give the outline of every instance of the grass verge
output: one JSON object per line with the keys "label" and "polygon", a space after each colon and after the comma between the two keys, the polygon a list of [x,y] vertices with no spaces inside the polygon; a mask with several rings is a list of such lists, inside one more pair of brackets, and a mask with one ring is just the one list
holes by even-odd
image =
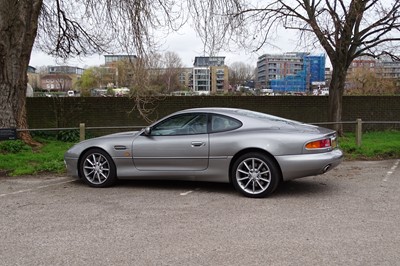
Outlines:
{"label": "grass verge", "polygon": [[0,171],[5,175],[15,176],[22,175],[32,175],[45,172],[56,173],[60,174],[65,172],[65,168],[63,160],[63,156],[66,150],[74,144],[55,140],[40,140],[44,146],[37,150],[33,149],[25,144],[21,141],[17,140],[18,141],[5,141],[0,143]]}
{"label": "grass verge", "polygon": [[340,148],[344,151],[346,159],[355,160],[374,160],[391,159],[400,158],[400,131],[386,131],[382,132],[368,132],[363,134],[362,139],[362,143],[361,147],[357,147],[355,143],[355,133],[346,133],[345,136],[340,138],[339,141]]}
{"label": "grass verge", "polygon": [[[60,174],[65,173],[65,168],[63,160],[63,156],[66,150],[70,148],[75,143],[55,140],[38,139],[44,145],[40,149],[35,150],[20,141],[6,141],[0,142],[0,175],[18,176],[21,175],[33,175],[46,172],[44,173]],[[362,143],[362,147],[357,147],[355,143],[355,134],[349,133],[339,139],[339,143],[340,147],[344,152],[347,160],[376,160],[400,158],[400,131],[387,131],[383,132],[368,132],[363,134]]]}

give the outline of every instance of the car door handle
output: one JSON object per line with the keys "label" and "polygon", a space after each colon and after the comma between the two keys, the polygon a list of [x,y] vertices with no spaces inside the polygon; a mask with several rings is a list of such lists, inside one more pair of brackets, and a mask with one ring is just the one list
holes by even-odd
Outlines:
{"label": "car door handle", "polygon": [[205,145],[205,143],[200,141],[193,141],[192,143],[191,141],[191,146],[194,147],[200,147]]}

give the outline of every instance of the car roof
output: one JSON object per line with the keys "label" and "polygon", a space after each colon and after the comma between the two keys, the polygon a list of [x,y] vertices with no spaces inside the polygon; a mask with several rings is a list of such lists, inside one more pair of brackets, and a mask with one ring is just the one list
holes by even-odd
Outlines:
{"label": "car roof", "polygon": [[243,112],[254,112],[252,111],[243,109],[235,108],[215,107],[204,107],[200,108],[194,108],[182,110],[175,113],[175,114],[186,113],[213,113],[217,114],[230,116],[236,118],[245,118],[247,117],[240,113]]}
{"label": "car roof", "polygon": [[[292,130],[294,129],[303,131],[318,131],[318,127],[313,125],[305,124],[301,122],[284,118],[255,111],[244,109],[236,108],[214,107],[204,107],[200,108],[194,108],[182,110],[171,114],[163,119],[167,119],[172,116],[180,114],[193,113],[211,113],[229,116],[237,119],[241,121],[243,125],[240,129],[242,130],[255,129],[282,129],[284,128]],[[323,133],[327,132],[325,128]],[[328,133],[330,133],[331,129]],[[155,122],[158,123],[159,121]]]}
{"label": "car roof", "polygon": [[240,110],[244,110],[245,109],[234,108],[216,107],[204,107],[200,108],[196,108],[186,109],[178,112],[209,112],[214,113],[212,112],[223,113],[229,113],[231,114],[236,112]]}
{"label": "car roof", "polygon": [[213,113],[230,116],[238,119],[242,121],[242,122],[246,121],[248,122],[253,121],[257,121],[263,123],[271,123],[272,121],[276,123],[293,124],[303,124],[300,122],[288,119],[255,111],[244,109],[236,108],[214,107],[205,107],[201,108],[194,108],[182,110],[173,114],[202,112],[207,113]]}
{"label": "car roof", "polygon": [[259,112],[250,110],[237,108],[215,107],[204,107],[202,108],[194,108],[182,110],[175,113],[175,114],[184,113],[192,113],[196,112],[213,113],[232,116],[235,117],[249,118],[258,119],[262,119],[283,120],[289,120],[287,119]]}

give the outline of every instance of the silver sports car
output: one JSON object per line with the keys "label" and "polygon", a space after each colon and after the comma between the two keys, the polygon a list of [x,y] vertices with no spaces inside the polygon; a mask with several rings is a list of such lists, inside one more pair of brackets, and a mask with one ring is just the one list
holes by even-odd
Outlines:
{"label": "silver sports car", "polygon": [[69,174],[81,178],[89,185],[95,187],[105,187],[114,184],[117,179],[162,179],[229,182],[242,194],[249,197],[264,197],[271,194],[280,182],[307,176],[322,174],[335,167],[342,161],[343,153],[338,147],[335,131],[249,110],[226,108],[198,108],[176,112],[140,131],[119,133],[91,139],[78,143],[65,153],[65,162]]}

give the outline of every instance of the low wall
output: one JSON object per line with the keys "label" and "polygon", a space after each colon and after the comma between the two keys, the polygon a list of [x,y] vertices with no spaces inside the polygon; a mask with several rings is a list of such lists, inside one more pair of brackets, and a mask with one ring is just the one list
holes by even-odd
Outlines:
{"label": "low wall", "polygon": [[[149,124],[140,115],[135,107],[135,103],[132,99],[121,97],[78,97],[54,98],[39,97],[27,99],[27,111],[29,128],[47,128],[78,127],[80,123],[84,123],[89,127],[124,126],[143,126]],[[272,97],[250,96],[169,96],[146,104],[147,109],[154,109],[153,113],[149,115],[150,119],[154,120],[176,111],[188,108],[201,107],[231,107],[248,109],[262,112],[308,123],[327,122],[327,111],[328,97],[320,96],[276,96]],[[343,121],[355,121],[358,117],[365,121],[400,121],[400,96],[346,96],[343,100]]]}

